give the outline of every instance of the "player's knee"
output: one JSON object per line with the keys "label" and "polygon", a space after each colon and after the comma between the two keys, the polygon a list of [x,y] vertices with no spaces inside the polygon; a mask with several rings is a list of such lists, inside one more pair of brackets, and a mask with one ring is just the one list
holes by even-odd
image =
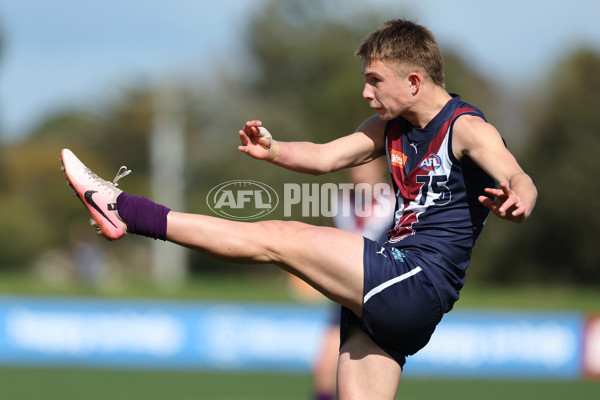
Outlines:
{"label": "player's knee", "polygon": [[269,220],[270,221],[261,221],[254,223],[258,226],[264,237],[270,237],[274,241],[282,237],[288,237],[292,236],[301,229],[307,225],[296,221]]}
{"label": "player's knee", "polygon": [[257,238],[260,242],[264,252],[264,256],[268,257],[268,261],[275,262],[281,261],[283,255],[290,244],[294,243],[294,238],[300,230],[307,226],[305,224],[294,221],[289,221],[272,220],[268,221],[260,221],[255,223]]}

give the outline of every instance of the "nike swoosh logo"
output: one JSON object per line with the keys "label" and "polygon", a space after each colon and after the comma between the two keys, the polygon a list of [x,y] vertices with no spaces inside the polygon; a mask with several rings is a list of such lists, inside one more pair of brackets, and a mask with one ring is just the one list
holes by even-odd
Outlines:
{"label": "nike swoosh logo", "polygon": [[92,197],[97,191],[95,191],[89,190],[91,191],[86,191],[84,195],[86,201],[112,225],[116,228],[118,227],[108,218],[108,217],[100,208],[94,201]]}

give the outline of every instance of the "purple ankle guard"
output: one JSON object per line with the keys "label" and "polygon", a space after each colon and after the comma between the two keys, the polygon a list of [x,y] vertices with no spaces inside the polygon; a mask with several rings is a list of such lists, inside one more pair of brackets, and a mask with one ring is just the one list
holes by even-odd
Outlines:
{"label": "purple ankle guard", "polygon": [[117,211],[119,216],[126,224],[128,233],[140,235],[156,239],[166,240],[167,224],[167,215],[170,209],[162,205],[157,204],[144,197],[133,196],[123,192],[117,198]]}

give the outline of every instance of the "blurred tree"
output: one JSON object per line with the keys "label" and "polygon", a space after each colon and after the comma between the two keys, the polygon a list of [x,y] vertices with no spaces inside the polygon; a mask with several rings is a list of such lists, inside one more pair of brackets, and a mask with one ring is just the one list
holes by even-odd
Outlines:
{"label": "blurred tree", "polygon": [[[128,129],[120,130],[112,127],[122,124],[139,133],[136,129],[140,124],[136,119],[137,115],[129,110],[125,101],[125,105],[116,103],[113,110],[105,115],[77,110],[66,111],[49,116],[23,140],[3,144],[0,148],[3,174],[1,181],[3,190],[0,199],[0,244],[12,243],[0,250],[0,267],[7,267],[29,265],[48,250],[55,248],[67,249],[82,225],[88,224],[81,204],[72,198],[64,176],[59,173],[59,156],[61,148],[68,147],[72,149],[100,174],[111,180],[123,159],[118,146],[107,148],[107,143],[117,143],[120,137],[127,139]],[[135,147],[144,149],[135,155],[145,157],[146,135],[139,135]],[[133,187],[143,179],[143,175],[132,179]],[[130,157],[135,163],[136,157]]]}
{"label": "blurred tree", "polygon": [[[30,265],[49,250],[58,249],[68,251],[73,241],[87,225],[87,218],[82,205],[71,196],[63,175],[59,173],[60,165],[58,159],[61,148],[67,147],[73,150],[84,162],[104,179],[112,180],[119,167],[124,164],[135,172],[122,181],[124,189],[141,196],[151,196],[148,144],[152,124],[156,91],[154,87],[141,85],[125,88],[120,95],[103,106],[99,105],[93,108],[68,110],[48,116],[22,140],[0,144],[0,183],[2,190],[0,194],[0,268],[21,267]],[[147,248],[150,242],[130,238],[127,248],[116,244],[110,246],[130,269],[141,269],[148,265]],[[191,131],[202,131],[199,127],[203,112],[186,87],[177,89],[185,103],[186,135],[190,136]],[[89,228],[89,237],[94,241],[93,230]],[[138,253],[147,254],[142,257],[136,257]]]}
{"label": "blurred tree", "polygon": [[353,55],[363,37],[383,20],[382,16],[360,14],[339,16],[333,11],[344,7],[341,1],[290,0],[286,1],[271,1],[251,21],[247,37],[248,47],[256,67],[256,74],[250,85],[250,93],[264,100],[265,121],[271,126],[279,128],[280,134],[291,138],[324,142],[350,132],[372,113],[361,95],[363,83],[360,60]]}
{"label": "blurred tree", "polygon": [[[530,220],[517,228],[503,226],[499,244],[489,258],[491,269],[487,278],[506,281],[527,279],[537,282],[548,282],[594,284],[600,284],[600,252],[597,247],[600,234],[600,208],[597,202],[600,190],[597,178],[600,174],[600,164],[597,159],[600,152],[600,114],[597,109],[600,104],[600,54],[589,49],[581,48],[559,63],[549,79],[541,98],[545,99],[542,104],[536,104],[537,113],[531,125],[531,133],[526,146],[519,157],[524,167],[537,185],[539,196],[536,208]],[[517,255],[519,268],[516,272],[514,266]]]}
{"label": "blurred tree", "polygon": [[[65,136],[64,132],[91,132],[98,129],[84,115],[72,113],[55,116],[40,127],[30,140],[4,144],[2,148],[2,169],[5,173],[2,180],[2,196],[0,196],[0,243],[7,244],[0,253],[0,266],[26,265],[43,249],[64,243],[54,233],[57,226],[63,226],[76,202],[72,204],[61,204],[56,200],[68,192],[65,186],[56,184],[59,170],[59,144]],[[58,137],[44,134],[44,132],[56,132]]]}

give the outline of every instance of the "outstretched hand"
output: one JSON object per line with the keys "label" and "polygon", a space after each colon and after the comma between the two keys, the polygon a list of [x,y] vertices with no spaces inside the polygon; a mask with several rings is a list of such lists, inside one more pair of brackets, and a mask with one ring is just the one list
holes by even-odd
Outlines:
{"label": "outstretched hand", "polygon": [[505,183],[500,183],[500,188],[486,188],[484,192],[495,197],[494,201],[487,196],[479,196],[478,200],[486,207],[499,217],[514,222],[521,222],[525,219],[527,210],[513,190]]}
{"label": "outstretched hand", "polygon": [[267,159],[272,142],[272,138],[266,129],[262,128],[262,122],[258,120],[247,121],[243,129],[239,131],[240,138],[242,143],[237,149],[256,159],[264,160]]}

